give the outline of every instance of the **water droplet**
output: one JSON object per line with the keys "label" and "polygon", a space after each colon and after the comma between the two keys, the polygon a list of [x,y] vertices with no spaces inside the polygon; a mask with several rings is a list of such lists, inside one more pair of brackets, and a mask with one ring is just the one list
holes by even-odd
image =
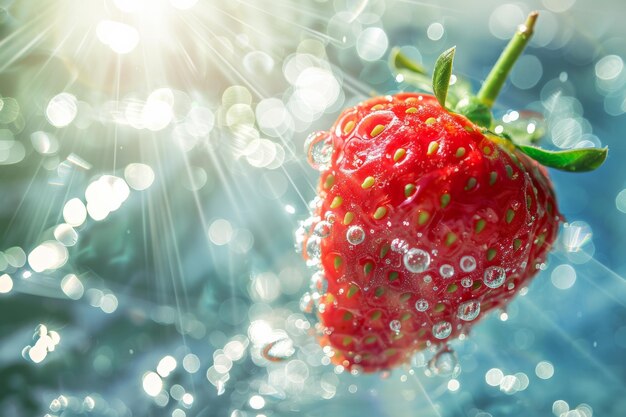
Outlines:
{"label": "water droplet", "polygon": [[470,300],[459,305],[457,315],[461,320],[468,321],[474,320],[479,315],[480,311],[480,302],[476,300]]}
{"label": "water droplet", "polygon": [[357,245],[363,242],[365,238],[365,231],[359,226],[352,226],[347,230],[346,234],[346,238],[349,243],[353,245]]}
{"label": "water droplet", "polygon": [[319,221],[314,228],[314,235],[320,237],[320,238],[324,238],[328,237],[331,233],[331,224],[327,221]]}
{"label": "water droplet", "polygon": [[428,369],[431,375],[446,377],[455,377],[459,375],[461,371],[461,368],[459,364],[458,359],[454,351],[448,349],[444,349],[436,354],[428,363]]}
{"label": "water droplet", "polygon": [[505,270],[501,267],[497,266],[491,266],[486,269],[484,275],[483,281],[486,286],[490,288],[497,288],[501,286],[504,282],[506,278]]}
{"label": "water droplet", "polygon": [[332,141],[328,132],[314,132],[308,136],[304,144],[305,151],[307,154],[307,158],[309,163],[313,168],[321,171],[327,169],[332,156],[333,150]]}
{"label": "water droplet", "polygon": [[307,264],[310,266],[314,265],[318,263],[321,255],[321,243],[319,238],[315,236],[311,236],[307,241],[306,248],[306,252],[308,257]]}
{"label": "water droplet", "polygon": [[322,271],[317,271],[319,272],[314,273],[311,279],[310,286],[311,292],[318,293],[316,294],[322,295],[326,293],[328,286],[328,282]]}
{"label": "water droplet", "polygon": [[461,280],[461,285],[465,288],[469,288],[473,285],[473,281],[471,278],[467,277],[466,277]]}
{"label": "water droplet", "polygon": [[430,263],[430,255],[426,252],[420,249],[416,248],[411,248],[404,254],[403,261],[404,265],[408,271],[415,273],[419,273],[425,271],[429,267]]}
{"label": "water droplet", "polygon": [[429,306],[429,302],[424,299],[418,299],[420,300],[416,301],[415,306],[416,310],[420,312],[423,312],[427,310]]}
{"label": "water droplet", "polygon": [[446,278],[451,278],[454,274],[454,269],[451,265],[447,264],[445,264],[440,267],[439,271],[442,277],[448,279]]}
{"label": "water droplet", "polygon": [[423,281],[426,283],[428,283],[432,282],[432,277],[429,275],[427,275],[423,277]]}
{"label": "water droplet", "polygon": [[289,358],[294,355],[295,349],[293,345],[293,341],[288,337],[283,337],[264,346],[261,352],[262,356],[266,359],[273,362],[278,362],[283,361]]}
{"label": "water droplet", "polygon": [[467,272],[471,272],[475,270],[477,265],[476,262],[475,258],[471,256],[463,256],[460,261],[460,267],[462,271]]}
{"label": "water droplet", "polygon": [[434,337],[438,339],[444,339],[448,337],[451,333],[452,331],[452,326],[449,322],[445,321],[441,321],[439,322],[434,324],[432,328],[432,332]]}
{"label": "water droplet", "polygon": [[392,251],[397,253],[401,253],[403,254],[407,252],[409,248],[408,244],[405,240],[396,238],[392,240],[390,247]]}
{"label": "water droplet", "polygon": [[398,320],[392,320],[389,324],[390,329],[395,333],[398,334],[400,333],[401,326],[401,322]]}
{"label": "water droplet", "polygon": [[314,302],[312,297],[310,293],[306,292],[302,296],[300,300],[299,305],[300,310],[304,313],[312,313],[314,306]]}
{"label": "water droplet", "polygon": [[332,211],[328,211],[327,213],[326,211],[325,217],[326,221],[331,224],[331,225],[335,223],[336,219],[336,215]]}

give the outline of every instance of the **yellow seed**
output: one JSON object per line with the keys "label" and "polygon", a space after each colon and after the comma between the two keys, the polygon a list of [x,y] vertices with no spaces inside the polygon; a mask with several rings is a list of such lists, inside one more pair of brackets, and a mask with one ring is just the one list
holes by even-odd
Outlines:
{"label": "yellow seed", "polygon": [[366,275],[367,275],[372,271],[373,267],[373,263],[371,262],[367,262],[364,266],[363,268],[365,276]]}
{"label": "yellow seed", "polygon": [[445,208],[449,203],[451,198],[450,195],[450,194],[445,193],[447,194],[443,194],[440,199],[441,207],[441,208]]}
{"label": "yellow seed", "polygon": [[375,181],[374,177],[370,176],[366,178],[365,179],[361,185],[361,186],[363,189],[367,189],[373,186],[375,182]]}
{"label": "yellow seed", "polygon": [[355,215],[353,214],[355,213],[348,211],[350,212],[346,212],[346,213],[343,220],[343,224],[345,225],[349,225],[353,220]]}
{"label": "yellow seed", "polygon": [[343,316],[343,320],[346,321],[348,321],[352,319],[353,318],[353,314],[350,312],[345,312]]}
{"label": "yellow seed", "polygon": [[447,287],[446,291],[449,293],[452,293],[458,290],[458,285],[456,284],[451,284]]}
{"label": "yellow seed", "polygon": [[428,146],[427,155],[430,155],[434,153],[438,150],[439,144],[438,142],[434,141],[432,141]]}
{"label": "yellow seed", "polygon": [[418,111],[417,108],[413,107],[411,107],[409,108],[404,112],[408,114],[415,113]]}
{"label": "yellow seed", "polygon": [[414,193],[416,189],[415,185],[411,184],[407,184],[404,191],[405,197],[409,197]]}
{"label": "yellow seed", "polygon": [[403,148],[399,148],[394,154],[393,158],[394,162],[397,162],[405,156],[406,152],[407,151]]}
{"label": "yellow seed", "polygon": [[490,248],[487,252],[487,260],[490,261],[495,257],[497,253],[496,249]]}
{"label": "yellow seed", "polygon": [[381,206],[377,208],[373,216],[376,220],[380,220],[381,219],[387,214],[387,210],[386,208]]}
{"label": "yellow seed", "polygon": [[384,106],[382,104],[378,104],[374,106],[369,110],[374,111],[379,110],[384,108]]}
{"label": "yellow seed", "polygon": [[484,219],[480,219],[476,222],[475,229],[475,233],[477,234],[481,232],[484,228],[486,226],[486,222]]}
{"label": "yellow seed", "polygon": [[352,337],[348,336],[345,336],[342,342],[344,346],[348,346],[352,341],[353,340]]}
{"label": "yellow seed", "polygon": [[341,196],[336,196],[331,203],[330,208],[335,209],[333,208],[337,208],[341,206],[343,202],[343,200]]}
{"label": "yellow seed", "polygon": [[343,259],[340,257],[342,256],[336,255],[334,259],[334,266],[335,270],[338,270],[341,266],[343,262]]}
{"label": "yellow seed", "polygon": [[376,336],[368,336],[364,341],[365,344],[371,344],[375,342],[376,340]]}
{"label": "yellow seed", "polygon": [[388,280],[391,282],[396,281],[394,280],[398,279],[398,275],[399,275],[397,271],[391,271],[388,276]]}
{"label": "yellow seed", "polygon": [[513,244],[513,246],[514,250],[518,250],[521,246],[522,245],[522,241],[519,239],[514,239]]}
{"label": "yellow seed", "polygon": [[449,232],[446,237],[445,241],[445,245],[447,246],[451,246],[457,239],[457,235],[451,232]]}
{"label": "yellow seed", "polygon": [[334,183],[335,178],[334,175],[331,174],[326,177],[326,178],[324,186],[325,189],[330,189]]}
{"label": "yellow seed", "polygon": [[463,157],[465,154],[465,148],[463,147],[459,147],[456,152],[455,156],[458,158]]}
{"label": "yellow seed", "polygon": [[496,181],[498,176],[497,172],[493,171],[490,173],[490,177],[489,184],[490,186],[494,184],[495,184]]}
{"label": "yellow seed", "polygon": [[418,217],[418,224],[421,225],[425,224],[428,220],[430,216],[430,214],[426,211],[420,211]]}
{"label": "yellow seed", "polygon": [[411,314],[407,312],[405,312],[405,314],[404,312],[400,318],[400,321],[405,321],[411,318]]}
{"label": "yellow seed", "polygon": [[350,298],[356,294],[359,290],[359,289],[356,285],[352,284],[349,289],[347,293],[347,297]]}
{"label": "yellow seed", "polygon": [[436,119],[433,117],[428,118],[425,122],[428,125],[430,125],[436,122]]}
{"label": "yellow seed", "polygon": [[380,258],[384,258],[386,256],[390,249],[390,245],[387,243],[386,243],[382,245],[380,251]]}
{"label": "yellow seed", "polygon": [[465,188],[465,190],[470,190],[474,188],[477,182],[476,178],[472,177],[471,176],[468,180],[467,184]]}
{"label": "yellow seed", "polygon": [[385,289],[382,287],[378,287],[375,291],[375,297],[379,298],[380,297],[385,293]]}
{"label": "yellow seed", "polygon": [[343,131],[346,135],[350,133],[351,133],[355,126],[355,122],[351,120],[349,121],[348,121],[344,127]]}
{"label": "yellow seed", "polygon": [[442,303],[438,303],[434,308],[435,313],[436,312],[440,312],[444,311],[445,307],[446,306]]}
{"label": "yellow seed", "polygon": [[490,155],[492,151],[491,147],[487,146],[486,145],[483,149],[483,153],[487,155]]}
{"label": "yellow seed", "polygon": [[375,137],[381,133],[385,128],[385,126],[381,124],[379,124],[374,127],[371,132],[370,135],[372,138]]}
{"label": "yellow seed", "polygon": [[506,219],[505,217],[506,223],[511,223],[515,215],[515,213],[512,209],[508,209],[506,213]]}

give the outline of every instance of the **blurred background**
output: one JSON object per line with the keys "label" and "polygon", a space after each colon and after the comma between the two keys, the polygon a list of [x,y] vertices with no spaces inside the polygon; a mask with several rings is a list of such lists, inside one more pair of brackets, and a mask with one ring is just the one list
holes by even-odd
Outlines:
{"label": "blurred background", "polygon": [[[455,1],[359,0],[0,0],[0,414],[5,417],[138,416],[204,417],[337,416],[486,416],[529,415],[580,417],[620,415],[626,407],[626,257],[626,140],[626,69],[626,7],[621,0]],[[496,112],[501,128],[545,132],[544,145],[554,149],[609,145],[609,159],[598,171],[586,174],[552,173],[566,223],[547,266],[507,309],[490,314],[464,342],[452,342],[462,372],[443,376],[456,359],[422,351],[407,367],[378,375],[354,375],[331,365],[311,334],[315,318],[300,301],[312,275],[294,249],[294,231],[308,215],[308,203],[314,196],[318,173],[307,165],[303,143],[309,132],[328,128],[342,109],[371,95],[413,89],[392,74],[387,56],[394,45],[429,69],[440,52],[457,44],[455,74],[478,87],[518,24],[534,9],[541,11],[535,35],[503,91]]]}

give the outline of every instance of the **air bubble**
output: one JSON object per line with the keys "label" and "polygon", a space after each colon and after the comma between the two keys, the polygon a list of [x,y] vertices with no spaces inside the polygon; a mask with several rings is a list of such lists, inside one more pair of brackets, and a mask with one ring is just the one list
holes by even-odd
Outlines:
{"label": "air bubble", "polygon": [[471,278],[467,277],[466,277],[461,280],[461,286],[465,288],[469,288],[473,285],[473,281]]}
{"label": "air bubble", "polygon": [[312,313],[314,306],[314,302],[312,297],[310,293],[306,292],[302,296],[300,300],[299,305],[300,310],[304,313]]}
{"label": "air bubble", "polygon": [[312,276],[310,284],[310,288],[311,292],[317,293],[321,295],[326,294],[328,286],[328,282],[322,271],[318,271]]}
{"label": "air bubble", "polygon": [[475,258],[471,256],[463,256],[460,261],[460,267],[463,272],[471,272],[475,270],[477,265],[476,262]]}
{"label": "air bubble", "polygon": [[440,274],[443,278],[451,278],[454,274],[454,269],[451,265],[447,264],[445,264],[441,266],[439,270]]}
{"label": "air bubble", "polygon": [[497,288],[501,286],[504,282],[506,278],[505,270],[501,267],[497,266],[491,266],[486,269],[484,275],[483,281],[486,286],[490,288]]}
{"label": "air bubble", "polygon": [[397,334],[400,333],[401,326],[401,322],[398,320],[393,320],[389,323],[389,327],[393,332]]}
{"label": "air bubble", "polygon": [[313,234],[318,237],[320,238],[324,238],[328,237],[331,233],[331,224],[327,221],[319,221],[314,228],[314,230]]}
{"label": "air bubble", "polygon": [[365,231],[359,226],[352,226],[347,230],[346,234],[346,238],[349,243],[353,245],[357,245],[363,242],[365,238]]}
{"label": "air bubble", "polygon": [[467,321],[471,321],[475,319],[480,313],[480,302],[476,300],[470,300],[459,305],[457,315],[461,320]]}
{"label": "air bubble", "polygon": [[416,310],[420,312],[423,312],[427,310],[429,306],[429,302],[424,299],[418,299],[420,300],[416,301],[415,306]]}
{"label": "air bubble", "polygon": [[428,370],[431,375],[446,377],[455,377],[459,375],[461,371],[457,356],[453,350],[445,349],[436,354],[428,363]]}
{"label": "air bubble", "polygon": [[408,244],[405,240],[397,238],[392,240],[390,247],[390,248],[393,252],[405,254],[409,249]]}
{"label": "air bubble", "polygon": [[409,272],[415,273],[419,273],[424,271],[429,268],[430,262],[430,255],[426,252],[420,249],[415,248],[411,248],[404,254],[403,261],[404,265]]}
{"label": "air bubble", "polygon": [[310,266],[314,265],[318,263],[321,256],[321,243],[319,238],[315,236],[311,236],[307,241],[306,246],[306,251],[308,258],[307,264]]}
{"label": "air bubble", "polygon": [[322,171],[327,169],[332,157],[333,149],[331,138],[328,132],[314,132],[308,136],[305,142],[304,147],[309,164],[315,169]]}
{"label": "air bubble", "polygon": [[452,324],[446,321],[441,321],[439,322],[434,324],[432,328],[432,332],[434,337],[438,339],[444,339],[451,335],[452,329]]}

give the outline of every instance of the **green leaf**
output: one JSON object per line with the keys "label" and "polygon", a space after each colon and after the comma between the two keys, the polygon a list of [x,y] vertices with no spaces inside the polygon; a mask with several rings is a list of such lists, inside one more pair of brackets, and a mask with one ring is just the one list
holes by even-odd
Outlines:
{"label": "green leaf", "polygon": [[608,153],[608,148],[593,148],[575,149],[560,151],[550,151],[535,147],[521,145],[517,145],[518,149],[541,164],[545,166],[565,171],[574,172],[582,172],[595,170],[602,165],[606,158]]}
{"label": "green leaf", "polygon": [[432,79],[433,85],[433,90],[436,97],[441,106],[445,108],[445,104],[452,73],[452,66],[456,47],[452,47],[441,54],[436,61]]}
{"label": "green leaf", "polygon": [[404,70],[414,73],[423,75],[427,75],[427,70],[422,66],[416,62],[411,59],[400,51],[400,48],[394,47],[390,54],[390,62],[392,67],[396,72]]}
{"label": "green leaf", "polygon": [[457,112],[464,115],[471,121],[481,127],[489,128],[492,123],[492,116],[490,108],[488,107],[475,97],[469,95],[458,102],[454,109]]}

